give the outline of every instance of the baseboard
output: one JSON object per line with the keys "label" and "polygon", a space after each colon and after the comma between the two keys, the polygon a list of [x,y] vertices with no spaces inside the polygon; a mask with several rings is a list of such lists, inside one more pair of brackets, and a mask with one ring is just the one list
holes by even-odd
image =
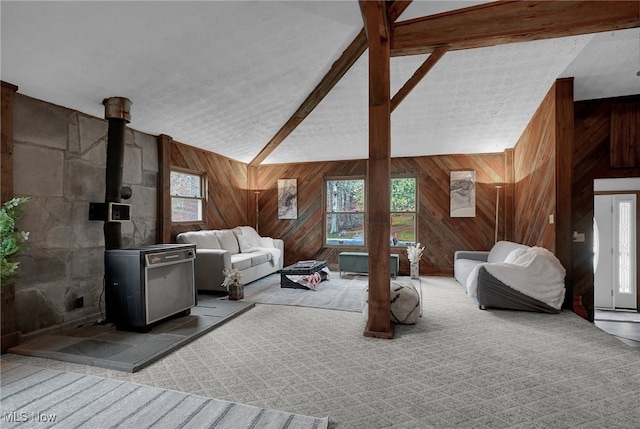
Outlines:
{"label": "baseboard", "polygon": [[20,344],[21,338],[22,336],[20,331],[15,331],[15,332],[4,335],[1,336],[1,354],[7,353],[7,350]]}

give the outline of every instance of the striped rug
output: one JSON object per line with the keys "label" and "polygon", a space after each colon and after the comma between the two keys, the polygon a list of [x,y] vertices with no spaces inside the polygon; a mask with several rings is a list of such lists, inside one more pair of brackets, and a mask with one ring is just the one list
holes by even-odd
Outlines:
{"label": "striped rug", "polygon": [[0,424],[1,428],[90,428],[94,429],[111,428],[218,428],[240,429],[245,428],[327,428],[328,419],[311,417],[225,401],[169,390],[132,383],[48,369],[2,361]]}

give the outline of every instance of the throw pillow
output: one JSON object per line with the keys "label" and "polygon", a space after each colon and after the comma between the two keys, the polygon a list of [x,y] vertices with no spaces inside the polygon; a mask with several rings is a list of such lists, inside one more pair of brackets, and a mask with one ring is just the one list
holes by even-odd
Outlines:
{"label": "throw pillow", "polygon": [[236,236],[239,246],[241,254],[242,253],[247,253],[252,252],[258,250],[256,244],[250,237],[242,235],[238,235]]}
{"label": "throw pillow", "polygon": [[232,230],[216,230],[215,234],[218,239],[222,249],[229,251],[231,255],[239,253],[238,241]]}
{"label": "throw pillow", "polygon": [[260,237],[259,244],[258,242],[259,247],[275,248],[276,247],[272,238],[270,237]]}

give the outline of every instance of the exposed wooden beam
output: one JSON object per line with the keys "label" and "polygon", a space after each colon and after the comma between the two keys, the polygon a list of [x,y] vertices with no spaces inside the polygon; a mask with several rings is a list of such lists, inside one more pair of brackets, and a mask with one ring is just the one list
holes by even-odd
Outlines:
{"label": "exposed wooden beam", "polygon": [[390,317],[390,205],[391,137],[390,82],[390,26],[386,0],[360,0],[360,6],[368,39],[369,59],[369,152],[367,168],[367,210],[366,235],[369,263],[368,316],[364,336],[380,338],[393,338],[393,328]]}
{"label": "exposed wooden beam", "polygon": [[393,112],[395,109],[422,79],[437,63],[448,50],[448,46],[443,46],[435,49],[403,86],[393,97],[391,101],[391,111]]}
{"label": "exposed wooden beam", "polygon": [[527,1],[499,1],[401,22],[393,24],[392,49],[391,56],[410,55],[432,52],[438,46],[447,45],[453,50],[484,47],[516,42],[521,42],[609,31],[636,27],[640,26],[640,1],[603,1],[581,0],[559,1]]}
{"label": "exposed wooden beam", "polygon": [[[367,40],[364,28],[359,33],[338,59],[333,64],[331,68],[293,114],[249,164],[252,166],[258,165],[266,159],[297,127],[317,106],[339,81],[367,49]],[[412,1],[394,1],[389,8],[389,19],[393,22],[401,15]]]}
{"label": "exposed wooden beam", "polygon": [[367,46],[366,36],[363,29],[360,32],[343,53],[338,60],[333,63],[332,67],[289,119],[272,138],[267,144],[249,164],[252,166],[257,165],[264,161],[278,146],[282,141],[292,133],[295,129],[311,112],[315,108],[366,50]]}

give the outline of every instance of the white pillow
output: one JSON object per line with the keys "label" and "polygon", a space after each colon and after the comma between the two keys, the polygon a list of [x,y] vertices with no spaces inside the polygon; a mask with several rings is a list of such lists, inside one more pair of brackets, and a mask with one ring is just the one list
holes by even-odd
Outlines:
{"label": "white pillow", "polygon": [[240,249],[239,250],[238,242],[235,235],[234,235],[233,231],[229,230],[215,230],[214,232],[219,242],[222,249],[227,250],[233,255],[239,253]]}
{"label": "white pillow", "polygon": [[515,249],[508,254],[504,261],[504,263],[509,263],[513,264],[517,259],[525,253],[527,252],[527,249],[520,248],[516,249]]}
{"label": "white pillow", "polygon": [[260,237],[259,243],[259,247],[274,248],[276,247],[272,238],[270,237]]}
{"label": "white pillow", "polygon": [[256,246],[256,244],[253,239],[247,236],[243,235],[238,235],[236,236],[239,246],[241,254],[242,253],[246,253],[256,251],[258,246]]}

